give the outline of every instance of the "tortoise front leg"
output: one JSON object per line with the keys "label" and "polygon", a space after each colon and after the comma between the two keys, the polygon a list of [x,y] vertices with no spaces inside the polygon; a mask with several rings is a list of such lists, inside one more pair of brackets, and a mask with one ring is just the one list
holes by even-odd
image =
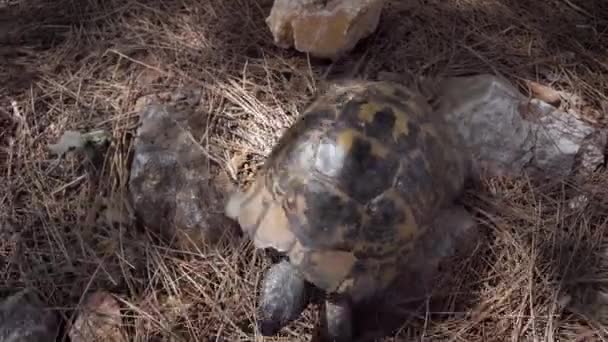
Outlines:
{"label": "tortoise front leg", "polygon": [[321,310],[320,321],[320,342],[333,342],[352,341],[353,334],[352,319],[352,305],[347,297],[335,295],[336,296],[328,295]]}
{"label": "tortoise front leg", "polygon": [[276,334],[286,325],[290,322],[298,318],[309,302],[308,293],[307,289],[309,285],[301,273],[292,265],[286,259],[270,267],[263,280],[258,310],[258,320],[257,327],[261,334],[265,336],[271,336]]}

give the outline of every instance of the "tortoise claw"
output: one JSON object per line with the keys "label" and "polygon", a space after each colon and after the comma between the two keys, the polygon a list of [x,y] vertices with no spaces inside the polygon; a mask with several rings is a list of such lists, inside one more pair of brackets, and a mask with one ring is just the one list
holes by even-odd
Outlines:
{"label": "tortoise claw", "polygon": [[353,340],[352,313],[352,307],[350,301],[344,297],[328,297],[323,306],[321,314],[320,335],[320,342],[344,342]]}

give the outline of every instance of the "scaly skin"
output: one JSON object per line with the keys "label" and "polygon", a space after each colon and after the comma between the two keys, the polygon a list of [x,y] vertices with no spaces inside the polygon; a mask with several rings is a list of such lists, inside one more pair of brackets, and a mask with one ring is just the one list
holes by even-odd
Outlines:
{"label": "scaly skin", "polygon": [[298,317],[305,308],[308,303],[308,294],[307,287],[309,286],[301,273],[296,270],[289,262],[284,260],[272,266],[266,273],[262,283],[260,299],[258,310],[258,329],[262,335],[267,336],[275,335],[284,326]]}

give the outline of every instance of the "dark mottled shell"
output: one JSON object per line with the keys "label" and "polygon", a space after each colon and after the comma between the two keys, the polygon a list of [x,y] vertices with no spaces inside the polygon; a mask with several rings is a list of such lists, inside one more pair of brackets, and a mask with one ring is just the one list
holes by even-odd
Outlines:
{"label": "dark mottled shell", "polygon": [[[294,125],[286,131],[268,158],[258,178],[258,187],[265,185],[265,203],[277,203],[262,214],[275,211],[275,216],[286,219],[287,227],[266,222],[265,237],[286,236],[284,229],[288,229],[294,237],[287,252],[293,264],[299,267],[309,280],[325,290],[349,292],[363,296],[391,280],[399,265],[406,257],[417,239],[440,209],[448,205],[461,192],[467,170],[466,150],[454,128],[433,112],[426,98],[403,86],[389,82],[353,81],[332,88],[313,102]],[[248,232],[254,239],[262,220]],[[261,209],[250,209],[251,215],[262,215]],[[248,196],[254,196],[251,189]]]}

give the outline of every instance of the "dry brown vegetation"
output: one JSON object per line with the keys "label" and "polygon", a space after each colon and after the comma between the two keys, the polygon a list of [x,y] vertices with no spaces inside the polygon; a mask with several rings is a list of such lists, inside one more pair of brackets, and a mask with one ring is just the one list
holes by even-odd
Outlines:
{"label": "dry brown vegetation", "polygon": [[[108,224],[100,218],[100,200],[122,200],[127,192],[130,144],[137,120],[135,101],[146,94],[171,91],[186,86],[203,90],[202,105],[211,117],[208,150],[222,164],[227,154],[240,150],[259,162],[323,80],[345,73],[362,57],[361,77],[374,77],[378,71],[402,72],[408,75],[454,76],[485,72],[499,73],[518,83],[524,79],[536,80],[581,96],[587,102],[571,104],[593,121],[604,123],[608,108],[608,5],[607,1],[439,0],[389,2],[377,33],[360,44],[348,59],[334,66],[274,46],[264,22],[271,0],[136,1],[132,0],[70,0],[48,1],[23,0],[9,6],[0,5],[0,224],[20,234],[2,236],[0,285],[3,290],[33,285],[68,320],[89,291],[101,288],[115,292],[125,307],[123,321],[132,341],[254,340],[253,326],[256,285],[268,261],[245,241],[233,240],[210,248],[181,250],[157,242],[143,229]],[[603,170],[577,187],[561,182],[540,185],[526,180],[488,180],[484,187],[467,197],[484,229],[484,241],[472,256],[447,263],[432,301],[422,303],[422,311],[403,321],[393,340],[497,341],[536,340],[583,341],[608,339],[608,300],[602,297],[606,292],[608,265],[606,222],[608,211],[608,177]],[[101,169],[92,168],[73,155],[57,161],[46,148],[66,130],[87,131],[100,128],[110,131],[114,140]],[[281,333],[290,340],[307,340],[316,321],[315,311],[311,310]],[[589,206],[570,210],[566,197],[583,192],[591,198]]]}

